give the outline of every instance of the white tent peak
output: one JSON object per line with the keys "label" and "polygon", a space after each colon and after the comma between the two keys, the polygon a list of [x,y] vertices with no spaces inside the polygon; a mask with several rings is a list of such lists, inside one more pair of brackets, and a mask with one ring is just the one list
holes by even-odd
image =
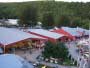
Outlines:
{"label": "white tent peak", "polygon": [[[16,55],[12,54],[2,54],[4,55],[0,55],[0,68],[33,68],[33,66],[31,64],[29,65],[23,62],[26,62],[24,59]],[[25,64],[27,67],[24,67]]]}

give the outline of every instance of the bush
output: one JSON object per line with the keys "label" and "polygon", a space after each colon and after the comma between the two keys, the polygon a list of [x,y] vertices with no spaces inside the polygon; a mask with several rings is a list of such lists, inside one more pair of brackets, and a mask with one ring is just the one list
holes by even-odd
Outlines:
{"label": "bush", "polygon": [[47,42],[45,47],[43,53],[44,58],[50,58],[51,57],[59,59],[62,58],[63,60],[67,59],[68,53],[68,52],[67,48],[66,48],[64,43],[59,42],[54,44],[50,42]]}

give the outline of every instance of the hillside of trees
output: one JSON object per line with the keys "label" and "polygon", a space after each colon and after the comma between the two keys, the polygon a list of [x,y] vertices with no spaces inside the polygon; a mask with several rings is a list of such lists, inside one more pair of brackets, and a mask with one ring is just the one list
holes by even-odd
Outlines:
{"label": "hillside of trees", "polygon": [[32,25],[33,26],[37,24],[37,22],[42,22],[43,25],[41,26],[48,28],[46,27],[50,28],[49,27],[59,26],[57,27],[66,26],[76,27],[78,26],[89,29],[90,17],[90,5],[89,1],[88,3],[73,2],[69,3],[67,2],[63,2],[47,1],[33,1],[35,2],[30,2],[14,3],[0,3],[0,19],[4,19],[2,18],[9,19],[7,18],[14,19],[20,19],[19,22],[20,25],[26,24],[24,25],[30,26]]}

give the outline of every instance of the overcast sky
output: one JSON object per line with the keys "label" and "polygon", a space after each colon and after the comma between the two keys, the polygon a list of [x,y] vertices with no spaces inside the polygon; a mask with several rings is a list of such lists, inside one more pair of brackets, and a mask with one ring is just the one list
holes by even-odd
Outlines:
{"label": "overcast sky", "polygon": [[[22,2],[25,1],[23,2],[28,1],[39,1],[37,0],[0,0],[0,2]],[[90,2],[90,0],[57,0],[55,1],[59,1],[72,2]]]}

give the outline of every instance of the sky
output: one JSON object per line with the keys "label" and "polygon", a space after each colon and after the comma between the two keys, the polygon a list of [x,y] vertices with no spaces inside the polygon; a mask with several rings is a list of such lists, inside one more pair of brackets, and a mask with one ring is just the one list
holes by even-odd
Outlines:
{"label": "sky", "polygon": [[[0,2],[19,2],[32,1],[40,1],[38,0],[0,0]],[[90,0],[57,0],[55,1],[59,1],[72,2],[90,2]],[[42,1],[43,0],[41,0],[41,1]]]}

